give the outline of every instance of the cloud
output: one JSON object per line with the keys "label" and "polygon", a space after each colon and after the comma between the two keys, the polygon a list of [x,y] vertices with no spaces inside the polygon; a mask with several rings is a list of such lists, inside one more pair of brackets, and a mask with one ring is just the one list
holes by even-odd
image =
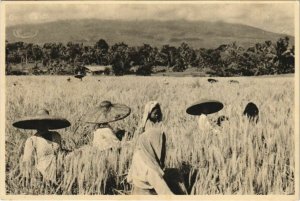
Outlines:
{"label": "cloud", "polygon": [[244,24],[279,33],[294,34],[294,11],[295,3],[226,3],[175,3],[171,4],[167,2],[158,4],[156,3],[143,3],[127,4],[126,2],[118,3],[103,3],[81,4],[58,3],[54,4],[10,4],[6,6],[6,18],[8,26],[27,23],[38,23],[70,19],[85,19],[89,18],[104,19],[135,20],[188,20],[193,21],[197,20],[210,21],[220,21]]}

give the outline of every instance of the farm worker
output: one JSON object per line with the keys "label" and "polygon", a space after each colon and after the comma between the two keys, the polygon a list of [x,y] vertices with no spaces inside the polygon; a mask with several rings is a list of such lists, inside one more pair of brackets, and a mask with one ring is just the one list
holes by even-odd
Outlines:
{"label": "farm worker", "polygon": [[249,120],[251,122],[257,123],[259,119],[259,110],[257,106],[257,105],[252,102],[249,102],[246,106],[244,110],[243,115],[245,115]]}
{"label": "farm worker", "polygon": [[149,101],[145,106],[144,112],[143,115],[141,122],[139,126],[138,133],[140,134],[142,133],[149,128],[151,128],[159,126],[162,120],[162,113],[160,105],[157,101]]}
{"label": "farm worker", "polygon": [[158,195],[156,194],[165,195],[171,195],[173,194],[169,187],[164,179],[164,165],[166,145],[166,137],[164,133],[158,128],[151,128],[146,130],[143,134],[139,136],[136,147],[134,151],[132,162],[127,178],[127,181],[133,184],[132,194],[139,195]]}
{"label": "farm worker", "polygon": [[[136,140],[139,145],[140,141],[139,137],[143,135],[145,134],[143,133],[148,133],[149,130],[155,130],[160,131],[160,130],[162,126],[162,117],[163,117],[160,105],[157,101],[149,101],[145,106],[145,107],[142,119],[137,133],[142,135],[137,136]],[[161,179],[158,180],[159,183],[163,182],[163,183],[167,182],[167,183],[171,189],[171,193],[180,194],[187,194],[187,191],[184,185],[183,179],[181,173],[180,175],[180,171],[175,168],[166,168],[164,171],[164,179],[167,181],[161,181]],[[144,193],[149,194],[154,193],[154,189],[149,192],[149,185],[146,190],[141,189],[137,187],[136,186],[135,190],[134,194],[142,194]],[[133,157],[135,158],[133,161],[133,167],[138,167],[139,165],[140,164],[136,164],[138,160],[137,160],[140,156],[139,152],[138,154]],[[132,181],[131,176],[129,176],[128,179]],[[147,171],[147,167],[146,170],[144,167],[144,169],[140,171]],[[138,182],[137,186],[141,186],[138,184],[141,182]],[[168,195],[168,190],[166,190]],[[151,174],[148,175],[151,176]],[[146,173],[141,173],[144,174]]]}
{"label": "farm worker", "polygon": [[120,133],[115,131],[109,124],[110,122],[114,122],[125,118],[130,114],[131,110],[128,106],[121,104],[114,103],[114,104],[109,101],[102,101],[97,107],[92,109],[87,115],[85,122],[95,125],[95,130],[93,134],[93,146],[101,150],[104,150],[119,146],[120,146],[122,136],[117,134]]}
{"label": "farm worker", "polygon": [[18,128],[25,129],[33,129],[38,131],[35,134],[26,140],[25,144],[23,157],[21,161],[21,170],[25,178],[30,178],[32,169],[34,167],[41,173],[44,179],[50,181],[54,183],[56,182],[56,176],[57,162],[56,160],[58,152],[61,150],[61,137],[59,133],[50,130],[60,129],[68,127],[71,125],[69,121],[63,118],[51,116],[49,114],[49,110],[43,109],[38,111],[36,115],[30,117],[26,117],[13,123],[13,126]]}
{"label": "farm worker", "polygon": [[186,112],[191,115],[194,115],[199,116],[198,121],[198,125],[200,130],[202,131],[213,130],[213,131],[218,132],[215,128],[214,130],[213,127],[210,122],[207,116],[209,114],[215,113],[219,111],[223,108],[223,104],[220,102],[215,100],[203,99],[193,104],[186,109]]}

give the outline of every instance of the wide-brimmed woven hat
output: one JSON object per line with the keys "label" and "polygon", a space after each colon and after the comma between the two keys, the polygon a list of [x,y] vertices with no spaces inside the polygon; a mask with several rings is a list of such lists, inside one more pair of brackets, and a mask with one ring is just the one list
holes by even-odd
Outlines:
{"label": "wide-brimmed woven hat", "polygon": [[94,108],[89,112],[87,114],[84,122],[96,124],[102,124],[117,121],[123,119],[128,116],[131,112],[131,108],[123,104],[114,103],[114,104],[109,101],[102,101],[99,105]]}
{"label": "wide-brimmed woven hat", "polygon": [[18,128],[27,129],[36,129],[40,128],[41,125],[45,125],[48,129],[52,130],[65,128],[70,126],[71,124],[69,121],[63,118],[59,117],[51,116],[49,115],[49,111],[45,109],[41,109],[43,110],[39,110],[36,115],[23,118],[13,123],[13,126]]}
{"label": "wide-brimmed woven hat", "polygon": [[186,109],[186,112],[191,115],[198,115],[205,114],[205,115],[214,113],[219,111],[223,108],[223,104],[220,102],[215,100],[203,99],[193,104]]}

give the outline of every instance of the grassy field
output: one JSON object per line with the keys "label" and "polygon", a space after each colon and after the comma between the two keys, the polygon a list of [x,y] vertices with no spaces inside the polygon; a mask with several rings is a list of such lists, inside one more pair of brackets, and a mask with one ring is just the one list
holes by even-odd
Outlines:
{"label": "grassy field", "polygon": [[[229,78],[218,78],[219,82],[214,84],[207,83],[207,78],[185,77],[180,78],[168,77],[86,77],[81,81],[72,78],[69,83],[66,76],[58,76],[54,77],[46,76],[25,76],[21,77],[7,76],[6,85],[6,194],[128,194],[131,188],[125,179],[130,163],[135,143],[123,146],[121,150],[116,150],[105,152],[100,152],[88,146],[91,142],[92,137],[90,128],[80,120],[87,111],[103,100],[108,100],[129,105],[132,109],[131,115],[127,118],[114,124],[128,131],[124,141],[129,139],[137,127],[147,101],[156,100],[160,102],[164,116],[164,122],[167,138],[167,154],[166,165],[170,168],[180,168],[185,178],[185,183],[190,194],[206,195],[215,194],[293,194],[295,190],[294,173],[295,169],[294,144],[294,77],[258,78],[235,78],[239,83],[229,84]],[[75,151],[68,157],[58,156],[60,173],[57,185],[42,182],[38,173],[28,182],[24,181],[20,175],[19,162],[25,140],[34,133],[12,127],[12,123],[20,117],[33,114],[42,107],[49,109],[51,114],[65,117],[73,124],[70,128],[59,130],[64,140],[63,147]],[[211,98],[224,102],[224,109],[217,114],[209,115],[212,120],[223,114],[229,117],[230,121],[219,128],[220,133],[201,133],[197,128],[197,118],[186,114],[185,110],[188,105],[202,98]],[[251,101],[256,103],[260,109],[260,122],[256,125],[249,124],[241,114],[246,104]]]}

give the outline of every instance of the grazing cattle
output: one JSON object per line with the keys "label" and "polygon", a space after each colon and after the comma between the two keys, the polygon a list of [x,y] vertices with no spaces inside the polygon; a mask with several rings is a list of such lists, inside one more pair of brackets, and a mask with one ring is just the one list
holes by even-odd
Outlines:
{"label": "grazing cattle", "polygon": [[209,77],[208,82],[213,83],[219,82],[218,81],[218,80],[210,78]]}
{"label": "grazing cattle", "polygon": [[239,81],[235,80],[229,80],[229,83],[232,84],[232,83],[239,84]]}
{"label": "grazing cattle", "polygon": [[71,78],[68,78],[67,81],[70,82],[71,80]]}

